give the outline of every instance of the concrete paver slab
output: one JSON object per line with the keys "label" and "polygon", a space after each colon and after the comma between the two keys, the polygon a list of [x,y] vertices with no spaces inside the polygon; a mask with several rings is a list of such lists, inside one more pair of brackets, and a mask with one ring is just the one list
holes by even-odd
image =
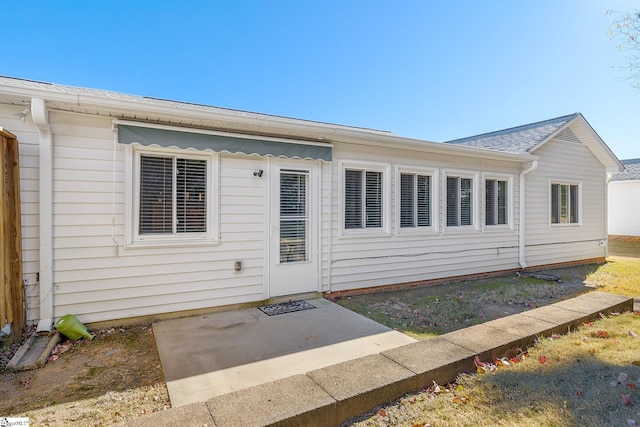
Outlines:
{"label": "concrete paver slab", "polygon": [[552,334],[557,325],[548,321],[525,316],[521,314],[518,314],[506,317],[484,323],[485,325],[491,327],[522,337],[548,336],[548,335]]}
{"label": "concrete paver slab", "polygon": [[552,330],[552,333],[557,333],[562,334],[580,325],[592,317],[592,314],[587,314],[559,307],[555,305],[551,305],[549,306],[542,307],[520,313],[522,316],[545,321],[557,325],[557,327]]}
{"label": "concrete paver slab", "polygon": [[416,340],[324,299],[315,299],[308,301],[318,308],[269,317],[256,308],[225,312],[220,312],[202,316],[158,322],[153,327],[172,405],[179,406],[198,401],[204,401],[219,395],[317,369],[410,343]]}
{"label": "concrete paver slab", "polygon": [[384,351],[382,355],[417,374],[417,388],[420,389],[432,385],[434,381],[438,384],[452,383],[460,372],[471,372],[475,370],[474,359],[475,353],[472,351],[439,337],[426,340]]}
{"label": "concrete paver slab", "polygon": [[600,292],[590,292],[571,299],[558,302],[552,305],[554,306],[586,314],[593,314],[599,311],[604,311],[608,312],[617,311],[631,310],[633,305],[629,303],[629,298],[623,296]]}
{"label": "concrete paver slab", "polygon": [[444,334],[440,336],[443,339],[473,352],[482,360],[491,360],[500,356],[516,354],[519,348],[522,348],[527,340],[520,335],[516,335],[490,327],[485,324],[481,324]]}
{"label": "concrete paver slab", "polygon": [[336,400],[336,423],[342,423],[355,414],[363,413],[380,404],[391,401],[403,395],[409,390],[417,390],[416,374],[381,355],[376,354],[334,365],[307,373],[310,378]]}
{"label": "concrete paver slab", "polygon": [[311,379],[304,375],[297,375],[269,383],[256,386],[213,398],[207,401],[207,405],[212,415],[216,427],[266,426],[276,424],[280,426],[326,426],[335,425],[336,401]]}

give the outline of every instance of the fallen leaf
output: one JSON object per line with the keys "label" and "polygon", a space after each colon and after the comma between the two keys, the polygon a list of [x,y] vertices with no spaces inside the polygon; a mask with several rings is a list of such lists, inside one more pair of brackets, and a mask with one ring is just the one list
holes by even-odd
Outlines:
{"label": "fallen leaf", "polygon": [[636,391],[637,387],[635,383],[629,383],[625,385],[631,389]]}
{"label": "fallen leaf", "polygon": [[582,397],[584,395],[584,391],[583,390],[579,390],[576,392],[576,396],[578,397]]}
{"label": "fallen leaf", "polygon": [[601,338],[607,338],[609,337],[609,333],[606,331],[602,330],[598,330],[594,333],[592,333],[593,338],[594,337]]}
{"label": "fallen leaf", "polygon": [[474,362],[476,367],[484,366],[485,364],[482,362],[480,360],[478,356],[475,356],[474,358]]}
{"label": "fallen leaf", "polygon": [[538,358],[540,364],[545,364],[547,360],[546,356],[542,355]]}
{"label": "fallen leaf", "polygon": [[381,409],[378,411],[378,415],[382,417],[387,417],[387,415],[388,415],[386,410],[385,409]]}
{"label": "fallen leaf", "polygon": [[623,406],[631,406],[631,396],[629,395],[622,395],[621,398],[621,402]]}

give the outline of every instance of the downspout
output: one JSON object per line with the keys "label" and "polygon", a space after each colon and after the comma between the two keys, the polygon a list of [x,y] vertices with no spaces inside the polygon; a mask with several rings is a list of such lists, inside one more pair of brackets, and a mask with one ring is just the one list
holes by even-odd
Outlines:
{"label": "downspout", "polygon": [[605,258],[608,257],[608,238],[609,232],[608,228],[609,214],[608,215],[609,209],[609,183],[613,180],[614,174],[608,172],[606,173],[605,190],[605,200],[606,202],[604,211],[605,221],[604,219],[605,231],[604,236],[601,245],[604,246],[604,254]]}
{"label": "downspout", "polygon": [[534,160],[531,164],[531,166],[520,173],[519,180],[519,197],[520,201],[519,206],[519,263],[522,269],[527,267],[526,261],[525,244],[525,234],[526,228],[525,224],[526,212],[526,201],[525,178],[524,176],[538,168],[538,161]]}
{"label": "downspout", "polygon": [[53,192],[52,149],[52,136],[45,99],[38,98],[32,98],[31,103],[32,118],[38,130],[39,136],[39,238],[40,242],[39,249],[39,293],[40,297],[39,308],[40,313],[36,332],[45,331],[51,331],[53,326],[53,247],[52,243],[53,237],[53,213],[52,196]]}

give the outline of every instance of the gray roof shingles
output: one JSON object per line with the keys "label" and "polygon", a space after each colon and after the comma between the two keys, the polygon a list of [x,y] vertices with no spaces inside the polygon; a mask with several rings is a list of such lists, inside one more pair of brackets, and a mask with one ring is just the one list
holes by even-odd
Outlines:
{"label": "gray roof shingles", "polygon": [[613,181],[621,181],[640,180],[640,158],[634,159],[621,160],[621,163],[626,167],[626,172],[618,173],[613,175]]}
{"label": "gray roof shingles", "polygon": [[520,154],[527,154],[533,148],[553,134],[578,115],[578,113],[559,117],[539,122],[488,133],[478,135],[446,142],[446,143],[465,146]]}

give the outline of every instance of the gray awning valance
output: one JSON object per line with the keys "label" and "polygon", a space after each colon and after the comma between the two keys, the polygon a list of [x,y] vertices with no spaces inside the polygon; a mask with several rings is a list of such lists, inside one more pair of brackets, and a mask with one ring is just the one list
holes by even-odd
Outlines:
{"label": "gray awning valance", "polygon": [[301,142],[289,142],[265,139],[257,139],[237,136],[203,133],[175,130],[118,124],[118,142],[124,144],[138,143],[146,146],[155,145],[163,147],[175,147],[184,149],[211,150],[218,152],[241,153],[249,155],[254,154],[267,156],[308,159],[331,161],[332,157],[332,146],[326,145]]}

